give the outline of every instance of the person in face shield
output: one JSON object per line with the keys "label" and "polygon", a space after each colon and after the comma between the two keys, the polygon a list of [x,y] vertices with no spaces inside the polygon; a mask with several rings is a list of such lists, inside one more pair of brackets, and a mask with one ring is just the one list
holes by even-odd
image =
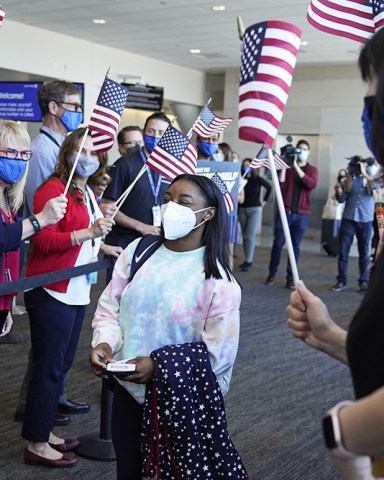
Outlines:
{"label": "person in face shield", "polygon": [[[359,307],[346,330],[337,325],[329,313],[326,305],[300,282],[297,287],[297,291],[291,293],[290,304],[287,308],[288,325],[295,337],[305,341],[306,345],[326,353],[349,366],[357,401],[347,401],[339,403],[329,411],[323,422],[326,444],[343,480],[384,478],[384,419],[383,415],[384,391],[384,369],[383,352],[384,324],[383,320],[384,302],[383,290],[384,262],[384,254],[381,250],[377,255],[370,277],[366,293]],[[362,78],[368,85],[362,118],[364,134],[367,145],[380,165],[384,166],[384,29],[380,29],[364,44],[359,57],[359,65]]]}
{"label": "person in face shield", "polygon": [[[142,256],[137,251],[139,240],[132,242],[117,260],[111,281],[101,296],[93,321],[93,337],[90,361],[97,375],[105,376],[107,364],[120,360],[135,365],[135,372],[118,377],[114,392],[112,419],[112,435],[117,461],[117,478],[138,480],[145,476],[151,478],[156,474],[169,478],[198,478],[217,477],[243,479],[249,478],[236,452],[232,455],[223,421],[223,441],[215,442],[217,431],[209,425],[210,439],[210,458],[204,466],[195,456],[203,452],[205,441],[197,435],[188,443],[188,431],[195,428],[197,411],[213,398],[218,399],[227,392],[238,347],[239,327],[240,288],[230,271],[228,243],[228,221],[223,196],[216,185],[205,176],[179,175],[171,184],[165,194],[161,212],[162,224],[159,248],[142,264],[130,282],[129,277],[133,259]],[[154,470],[149,467],[156,464],[149,448],[151,429],[146,426],[153,421],[163,433],[155,439],[157,443],[156,452],[160,450],[159,462]],[[208,382],[204,400],[199,399],[199,378]],[[183,400],[189,398],[184,387],[191,387],[189,407],[183,407]],[[183,388],[173,395],[173,380]],[[211,389],[212,371],[219,382]],[[182,429],[183,446],[175,439]],[[203,415],[203,423],[212,421],[211,415]],[[158,408],[150,414],[152,402],[157,402]],[[163,448],[171,452],[172,462],[169,455],[163,455]],[[205,364],[206,371],[199,373],[199,366]],[[170,406],[164,410],[159,406],[166,403]],[[237,468],[233,465],[232,458],[237,458]],[[219,445],[224,451],[213,451]],[[140,445],[140,431],[143,426],[143,431]],[[172,362],[166,363],[169,354]],[[143,471],[143,463],[148,468]]]}

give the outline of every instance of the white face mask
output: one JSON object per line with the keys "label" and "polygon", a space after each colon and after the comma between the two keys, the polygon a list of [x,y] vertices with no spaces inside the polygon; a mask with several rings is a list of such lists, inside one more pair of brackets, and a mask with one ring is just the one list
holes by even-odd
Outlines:
{"label": "white face mask", "polygon": [[298,159],[301,161],[307,161],[309,156],[309,151],[307,150],[302,150],[301,153],[298,154]]}
{"label": "white face mask", "polygon": [[205,220],[195,226],[196,220],[196,213],[212,208],[208,207],[195,211],[188,207],[169,201],[169,202],[161,206],[161,218],[164,231],[164,235],[167,240],[174,240],[182,238],[190,233],[194,229],[206,222]]}

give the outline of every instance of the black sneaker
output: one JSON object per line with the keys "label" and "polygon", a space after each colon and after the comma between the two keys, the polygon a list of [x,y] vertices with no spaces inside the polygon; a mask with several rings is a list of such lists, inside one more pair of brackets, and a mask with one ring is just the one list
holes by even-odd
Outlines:
{"label": "black sneaker", "polygon": [[346,284],[343,282],[337,282],[330,290],[334,292],[338,292],[342,291],[346,288]]}
{"label": "black sneaker", "polygon": [[240,265],[240,269],[243,271],[249,271],[252,265],[252,263],[248,262],[242,262],[244,263]]}
{"label": "black sneaker", "polygon": [[361,282],[359,285],[359,289],[360,293],[366,293],[368,288],[367,283],[365,282]]}
{"label": "black sneaker", "polygon": [[287,280],[285,286],[285,288],[292,290],[294,290],[295,289],[295,285],[293,281],[291,280]]}
{"label": "black sneaker", "polygon": [[274,276],[270,275],[269,275],[266,280],[265,283],[267,285],[273,285],[274,283]]}

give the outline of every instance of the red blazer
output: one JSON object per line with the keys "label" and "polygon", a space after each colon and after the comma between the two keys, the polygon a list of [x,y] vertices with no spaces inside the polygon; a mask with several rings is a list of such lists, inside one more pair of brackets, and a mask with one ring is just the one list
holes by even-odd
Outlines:
{"label": "red blazer", "polygon": [[[298,214],[309,214],[311,209],[311,203],[310,196],[311,192],[316,186],[318,182],[318,170],[314,165],[307,164],[305,175],[301,180],[302,184],[302,188],[298,204]],[[286,177],[284,182],[280,183],[282,195],[286,211],[289,212],[291,205],[295,180],[297,174],[293,166],[286,171]]]}
{"label": "red blazer", "polygon": [[[65,217],[57,223],[46,227],[34,235],[33,240],[33,247],[31,257],[27,267],[26,277],[28,277],[50,272],[73,267],[75,264],[80,251],[81,245],[72,246],[71,232],[89,227],[89,215],[85,204],[77,204],[68,192],[66,196],[68,200]],[[34,213],[39,213],[49,199],[56,197],[63,193],[65,189],[65,185],[57,178],[53,178],[44,183],[35,193],[34,202]],[[69,281],[68,279],[47,285],[43,286],[57,292],[66,293]]]}

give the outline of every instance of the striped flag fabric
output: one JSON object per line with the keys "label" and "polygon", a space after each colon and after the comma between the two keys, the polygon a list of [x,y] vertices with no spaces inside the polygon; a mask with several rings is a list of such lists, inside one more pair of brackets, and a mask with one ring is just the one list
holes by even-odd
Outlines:
{"label": "striped flag fabric", "polygon": [[1,4],[0,5],[0,27],[3,21],[5,16],[5,12]]}
{"label": "striped flag fabric", "polygon": [[227,211],[227,213],[229,213],[235,209],[235,204],[232,197],[225,184],[225,183],[217,172],[211,177],[211,179],[216,185],[219,189],[223,195]]}
{"label": "striped flag fabric", "polygon": [[147,160],[146,165],[171,181],[177,176],[181,174],[196,174],[197,156],[197,152],[196,148],[189,138],[170,124],[165,131],[159,142]]}
{"label": "striped flag fabric", "polygon": [[[270,164],[268,156],[268,150],[264,145],[250,164],[249,168],[254,169],[264,167],[270,169]],[[280,156],[272,149],[274,161],[277,170],[287,169],[291,167],[284,162]]]}
{"label": "striped flag fabric", "polygon": [[94,109],[89,122],[89,128],[91,132],[95,151],[100,152],[108,151],[113,145],[120,121],[122,113],[126,103],[128,94],[128,89],[116,82],[106,77],[104,81]]}
{"label": "striped flag fabric", "polygon": [[351,39],[359,42],[364,43],[372,36],[376,29],[380,28],[384,23],[384,17],[383,15],[384,3],[377,0],[312,0],[307,11],[307,21],[314,27],[324,32]]}
{"label": "striped flag fabric", "polygon": [[263,143],[271,147],[274,142],[287,100],[301,38],[301,30],[291,23],[280,21],[266,21],[251,26],[246,29],[242,42],[241,51],[240,83],[239,92],[239,138],[257,143]]}
{"label": "striped flag fabric", "polygon": [[205,138],[209,138],[215,135],[219,134],[230,124],[233,119],[220,117],[215,114],[207,104],[202,111],[192,127],[192,129],[195,133],[201,137]]}

